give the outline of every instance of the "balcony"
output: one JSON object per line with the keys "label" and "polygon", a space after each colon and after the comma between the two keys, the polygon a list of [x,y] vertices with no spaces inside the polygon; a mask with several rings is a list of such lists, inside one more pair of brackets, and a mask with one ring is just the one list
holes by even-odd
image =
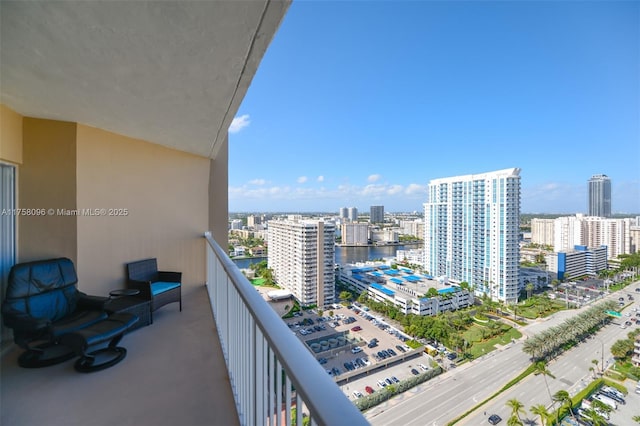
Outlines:
{"label": "balcony", "polygon": [[1,403],[0,425],[48,425],[52,426],[125,424],[138,425],[239,425],[228,375],[208,299],[206,286],[185,290],[183,294],[183,311],[179,312],[177,304],[168,305],[154,313],[154,323],[125,335],[120,345],[128,350],[126,358],[114,367],[91,374],[79,374],[73,368],[73,361],[41,369],[22,369],[17,364],[17,357],[21,351],[18,347],[8,348],[1,361],[2,379],[0,387]]}
{"label": "balcony", "polygon": [[120,344],[129,350],[126,359],[112,368],[90,374],[79,374],[73,368],[73,361],[41,369],[24,369],[17,366],[18,347],[7,348],[2,355],[1,407],[0,423],[10,425],[45,424],[49,426],[130,424],[137,425],[226,425],[291,424],[292,409],[297,406],[297,424],[302,424],[302,414],[311,416],[311,425],[367,424],[366,420],[329,377],[308,350],[291,332],[275,312],[258,294],[220,247],[207,236],[207,285],[183,289],[183,312],[178,312],[178,306],[168,305],[154,313],[154,323],[126,335]]}

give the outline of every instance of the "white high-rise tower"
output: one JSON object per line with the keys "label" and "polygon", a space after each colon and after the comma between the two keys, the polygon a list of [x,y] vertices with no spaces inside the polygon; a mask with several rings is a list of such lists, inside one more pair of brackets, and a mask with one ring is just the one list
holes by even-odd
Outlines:
{"label": "white high-rise tower", "polygon": [[492,299],[510,302],[516,301],[518,296],[519,270],[520,168],[513,168],[491,172],[431,180],[429,186],[428,202],[424,204],[425,218],[425,268],[431,275],[444,278],[454,283],[466,282],[474,288],[476,294],[488,294]]}
{"label": "white high-rise tower", "polygon": [[268,267],[273,270],[274,278],[277,284],[291,291],[296,299],[304,306],[315,305],[322,307],[335,301],[335,281],[334,274],[335,252],[335,223],[315,220],[307,220],[293,216],[285,220],[273,220],[268,222],[269,243],[268,260]]}

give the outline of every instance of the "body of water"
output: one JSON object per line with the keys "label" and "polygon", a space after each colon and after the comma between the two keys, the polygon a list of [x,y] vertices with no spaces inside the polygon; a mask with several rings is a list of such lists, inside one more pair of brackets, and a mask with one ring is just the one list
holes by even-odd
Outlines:
{"label": "body of water", "polygon": [[[377,260],[390,257],[395,257],[397,250],[414,249],[421,248],[423,244],[408,244],[404,245],[382,246],[352,247],[345,247],[335,246],[335,262],[340,264],[349,263],[364,262],[370,260]],[[239,269],[247,269],[251,264],[260,262],[267,259],[266,257],[257,257],[253,258],[233,259]]]}

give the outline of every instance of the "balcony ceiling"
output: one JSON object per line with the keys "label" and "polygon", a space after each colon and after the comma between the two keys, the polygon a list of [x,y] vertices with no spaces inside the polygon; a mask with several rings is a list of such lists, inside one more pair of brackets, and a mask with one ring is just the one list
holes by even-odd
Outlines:
{"label": "balcony ceiling", "polygon": [[252,0],[248,1],[54,1],[2,1],[0,5],[0,77],[1,103],[25,116],[77,122],[214,159],[266,49],[285,14],[291,1]]}

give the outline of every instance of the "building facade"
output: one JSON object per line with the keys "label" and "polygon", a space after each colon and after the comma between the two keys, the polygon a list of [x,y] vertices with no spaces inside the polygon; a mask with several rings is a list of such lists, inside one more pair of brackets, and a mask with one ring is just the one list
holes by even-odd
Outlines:
{"label": "building facade", "polygon": [[547,270],[556,275],[559,280],[564,280],[586,276],[596,276],[598,272],[607,269],[607,248],[604,246],[596,248],[589,248],[585,246],[575,246],[573,250],[553,253],[546,256]]}
{"label": "building facade", "polygon": [[268,256],[268,267],[273,270],[273,275],[276,283],[282,287],[291,291],[294,297],[304,306],[316,305],[322,307],[333,302],[335,298],[334,269],[335,243],[335,224],[318,220],[303,219],[299,216],[291,216],[283,220],[272,220],[268,222],[269,247]]}
{"label": "building facade", "polygon": [[429,184],[428,202],[424,204],[425,228],[425,270],[433,276],[445,278],[454,283],[468,282],[478,294],[488,294],[492,299],[515,303],[518,297],[519,251],[520,179],[520,168],[512,168],[482,174],[461,176],[432,180]]}
{"label": "building facade", "polygon": [[341,244],[349,246],[364,246],[368,245],[369,237],[369,224],[365,223],[345,223],[341,225]]}
{"label": "building facade", "polygon": [[598,175],[593,175],[588,182],[588,216],[605,217],[611,217],[611,179],[606,175],[600,174]]}
{"label": "building facade", "polygon": [[536,244],[552,246],[554,245],[554,219],[547,219],[531,218],[531,242]]}
{"label": "building facade", "polygon": [[384,221],[384,206],[371,206],[370,209],[370,223],[383,223]]}
{"label": "building facade", "polygon": [[350,221],[355,222],[357,222],[358,218],[358,209],[355,207],[349,207],[347,210],[347,217]]}

